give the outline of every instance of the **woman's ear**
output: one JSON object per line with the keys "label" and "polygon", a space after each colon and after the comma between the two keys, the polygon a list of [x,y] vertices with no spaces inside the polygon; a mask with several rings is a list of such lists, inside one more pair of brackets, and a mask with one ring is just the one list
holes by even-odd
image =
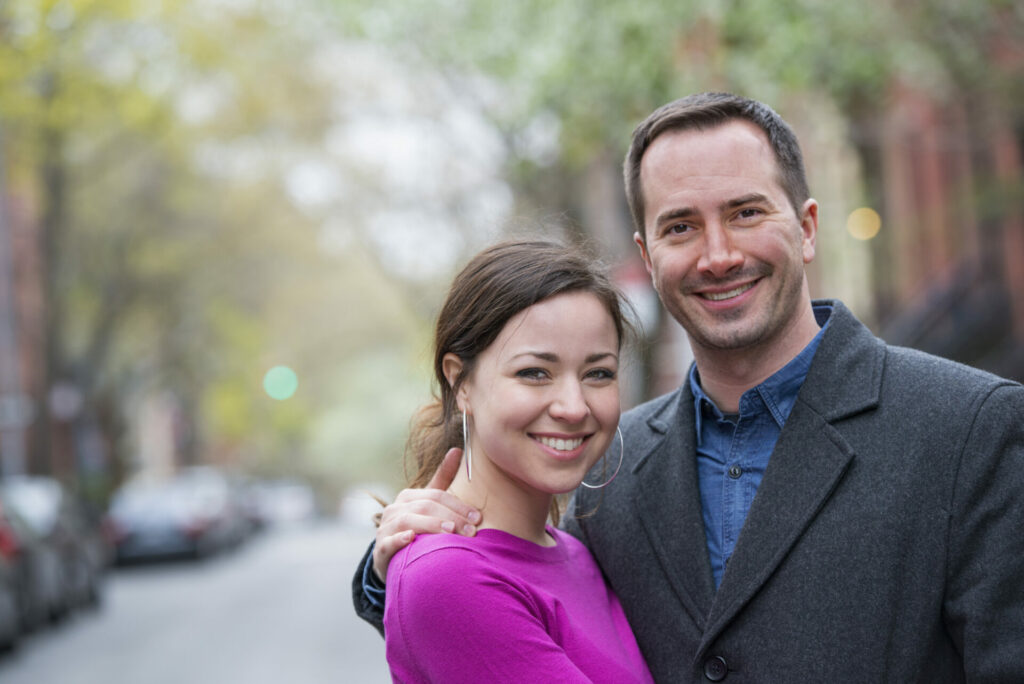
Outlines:
{"label": "woman's ear", "polygon": [[[442,369],[449,386],[454,388],[457,381],[463,370],[463,361],[455,354],[450,352],[445,354],[442,360]],[[461,397],[464,393],[464,384],[456,398],[461,411],[462,407]]]}

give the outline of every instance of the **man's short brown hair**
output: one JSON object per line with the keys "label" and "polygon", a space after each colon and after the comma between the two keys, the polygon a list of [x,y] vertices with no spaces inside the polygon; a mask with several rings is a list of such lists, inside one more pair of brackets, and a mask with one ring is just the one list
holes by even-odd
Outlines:
{"label": "man's short brown hair", "polygon": [[719,126],[733,120],[743,120],[751,122],[764,132],[771,146],[778,164],[780,185],[797,213],[810,196],[799,144],[791,128],[777,113],[765,104],[743,97],[726,93],[700,93],[687,96],[659,107],[635,128],[624,163],[624,178],[627,197],[635,229],[645,242],[645,209],[640,174],[643,155],[656,137],[667,131],[694,129],[703,130]]}

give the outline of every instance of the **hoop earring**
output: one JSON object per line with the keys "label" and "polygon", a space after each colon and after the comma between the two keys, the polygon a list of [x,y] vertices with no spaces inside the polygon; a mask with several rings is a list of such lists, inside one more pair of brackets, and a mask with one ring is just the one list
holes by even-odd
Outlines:
{"label": "hoop earring", "polygon": [[590,484],[583,481],[579,484],[587,488],[594,489],[599,489],[604,487],[611,483],[614,480],[622,465],[624,456],[624,443],[621,429],[617,427],[616,433],[617,433],[620,443],[620,459],[616,468],[611,477],[604,483],[597,485]]}
{"label": "hoop earring", "polygon": [[464,443],[464,457],[466,464],[467,479],[471,482],[472,476],[472,453],[469,439],[469,435],[467,419],[467,414],[463,409],[462,414],[462,427]]}

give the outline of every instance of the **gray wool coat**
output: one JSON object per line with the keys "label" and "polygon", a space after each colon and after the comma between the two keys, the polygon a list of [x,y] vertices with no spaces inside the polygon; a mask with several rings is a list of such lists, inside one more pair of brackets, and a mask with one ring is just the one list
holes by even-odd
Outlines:
{"label": "gray wool coat", "polygon": [[[688,385],[627,412],[620,420],[626,447],[623,466],[613,483],[600,491],[579,489],[562,524],[588,546],[622,603],[651,671],[659,682],[884,683],[998,682],[1024,684],[1024,386],[913,350],[889,346],[875,337],[839,302],[826,302],[834,307],[832,319],[774,451],[717,593],[713,588],[698,490],[693,399]],[[369,550],[351,585],[357,613],[381,630],[381,611],[368,602],[362,590],[362,568],[370,559]]]}
{"label": "gray wool coat", "polygon": [[717,593],[713,587],[698,490],[693,399],[688,385],[627,412],[620,422],[626,446],[625,461],[615,481],[602,491],[579,490],[563,525],[587,544],[621,601],[652,672],[659,682],[1024,682],[1024,387],[1004,379],[915,351],[889,346],[872,335],[840,302],[831,302],[833,316],[773,454]]}

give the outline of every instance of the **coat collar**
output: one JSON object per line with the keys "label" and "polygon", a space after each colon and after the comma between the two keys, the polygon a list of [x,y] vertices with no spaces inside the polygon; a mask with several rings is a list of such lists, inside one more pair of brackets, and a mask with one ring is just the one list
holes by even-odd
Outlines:
{"label": "coat collar", "polygon": [[881,393],[881,385],[886,353],[886,344],[877,338],[839,300],[823,300],[819,303],[831,305],[834,312],[798,398],[819,413],[824,420],[831,422],[877,407]]}

